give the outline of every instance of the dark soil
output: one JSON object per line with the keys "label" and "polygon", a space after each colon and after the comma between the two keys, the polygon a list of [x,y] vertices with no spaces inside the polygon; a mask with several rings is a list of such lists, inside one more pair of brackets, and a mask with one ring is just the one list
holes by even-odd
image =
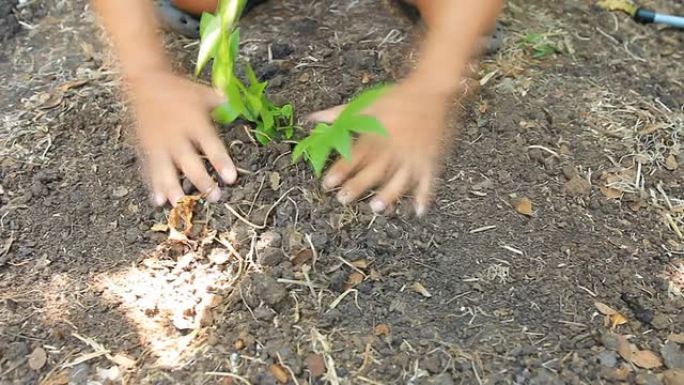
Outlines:
{"label": "dark soil", "polygon": [[[151,208],[138,170],[127,111],[118,95],[115,65],[98,40],[100,33],[84,1],[66,2],[45,0],[26,21],[33,29],[18,27],[16,5],[0,5],[1,59],[3,128],[0,139],[0,384],[84,384],[109,377],[131,384],[240,384],[241,378],[253,384],[593,384],[624,383],[677,385],[682,383],[684,310],[681,230],[684,226],[684,170],[679,140],[684,134],[683,33],[654,26],[642,26],[579,1],[509,3],[502,20],[508,33],[501,52],[484,60],[478,77],[488,79],[474,100],[454,106],[463,117],[450,125],[460,132],[450,151],[432,212],[423,220],[412,217],[410,201],[400,203],[390,216],[374,216],[364,202],[344,207],[322,189],[304,164],[291,165],[289,142],[259,148],[241,126],[221,131],[243,173],[238,187],[224,189],[225,203],[197,205],[190,241],[174,242],[150,228],[166,222],[168,212]],[[270,83],[270,93],[276,101],[293,101],[300,115],[343,102],[370,83],[400,79],[421,30],[379,1],[279,1],[259,6],[244,19],[242,53]],[[638,349],[653,351],[663,363],[647,370],[628,362],[617,352],[619,335],[629,336]],[[190,73],[196,48],[180,37],[167,36],[168,51],[181,70]],[[560,52],[540,58],[521,40],[535,32]],[[598,300],[623,314],[628,322],[611,328],[595,306]],[[684,14],[680,2],[649,2],[663,11]],[[532,201],[532,215],[517,213],[521,197]]]}

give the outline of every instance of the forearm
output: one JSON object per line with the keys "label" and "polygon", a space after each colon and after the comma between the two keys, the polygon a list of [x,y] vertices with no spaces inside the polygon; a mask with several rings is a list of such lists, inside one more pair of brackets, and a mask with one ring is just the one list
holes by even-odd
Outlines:
{"label": "forearm", "polygon": [[170,71],[170,66],[165,54],[162,44],[157,32],[157,23],[152,2],[147,0],[91,0],[111,38],[117,51],[124,74],[128,81],[144,77],[152,73],[163,71]]}
{"label": "forearm", "polygon": [[451,94],[457,90],[462,79],[466,65],[478,51],[481,39],[494,25],[503,5],[503,0],[416,0],[415,2],[428,25],[428,32],[421,51],[421,59],[417,67],[409,77],[423,84],[426,88],[439,93]]}

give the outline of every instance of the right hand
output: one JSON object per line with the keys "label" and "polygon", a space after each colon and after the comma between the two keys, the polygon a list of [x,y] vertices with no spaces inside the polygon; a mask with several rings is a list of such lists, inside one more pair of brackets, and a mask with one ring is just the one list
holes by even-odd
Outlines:
{"label": "right hand", "polygon": [[216,130],[210,119],[210,110],[222,102],[222,98],[210,88],[170,73],[157,73],[144,76],[130,81],[133,103],[137,116],[137,133],[142,153],[144,169],[152,192],[152,202],[160,207],[168,202],[174,205],[185,195],[179,180],[179,171],[210,201],[218,201],[221,197],[221,192],[216,182],[209,174],[204,164],[203,155],[206,157],[225,183],[232,184],[237,181],[237,170]]}

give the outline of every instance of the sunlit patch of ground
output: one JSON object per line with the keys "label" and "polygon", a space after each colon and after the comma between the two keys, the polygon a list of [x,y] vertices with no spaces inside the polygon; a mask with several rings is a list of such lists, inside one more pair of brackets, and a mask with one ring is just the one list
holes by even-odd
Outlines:
{"label": "sunlit patch of ground", "polygon": [[[156,364],[165,367],[174,367],[180,365],[184,358],[191,355],[200,330],[213,322],[213,310],[221,301],[222,297],[237,280],[242,272],[241,262],[235,258],[225,248],[216,248],[207,254],[201,249],[193,250],[184,245],[178,244],[172,247],[161,246],[154,255],[143,260],[139,265],[114,273],[106,273],[98,277],[98,285],[102,288],[105,299],[120,304],[119,308],[136,325],[141,341],[158,359]],[[177,257],[173,255],[180,250],[185,251]]]}
{"label": "sunlit patch of ground", "polygon": [[136,265],[121,271],[103,274],[97,278],[97,285],[102,289],[105,300],[118,304],[120,309],[136,326],[141,342],[157,358],[156,365],[168,368],[178,367],[198,348],[202,329],[212,324],[214,320],[213,310],[221,303],[224,295],[228,294],[245,272],[245,261],[233,247],[229,233],[218,236],[216,232],[203,227],[198,233],[192,221],[199,197],[193,197],[181,203],[170,213],[168,225],[157,225],[160,229],[170,231],[169,239],[163,243],[149,256]]}

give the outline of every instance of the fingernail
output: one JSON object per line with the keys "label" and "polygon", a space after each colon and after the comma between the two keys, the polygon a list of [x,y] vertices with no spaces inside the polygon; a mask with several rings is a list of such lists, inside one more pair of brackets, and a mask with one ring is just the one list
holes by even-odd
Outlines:
{"label": "fingernail", "polygon": [[374,199],[369,203],[371,210],[375,213],[381,213],[385,211],[386,207],[386,205],[382,200],[378,199]]}
{"label": "fingernail", "polygon": [[426,209],[424,205],[422,204],[416,204],[415,206],[415,210],[417,217],[422,217],[426,213]]}
{"label": "fingernail", "polygon": [[338,174],[330,174],[325,177],[322,184],[325,189],[329,190],[338,186],[340,182],[340,178]]}
{"label": "fingernail", "polygon": [[237,171],[233,168],[225,168],[220,171],[220,173],[221,177],[225,183],[229,184],[233,184],[236,182],[237,178]]}
{"label": "fingernail", "polygon": [[218,202],[221,198],[222,193],[221,192],[220,188],[216,185],[208,192],[207,196],[207,200],[210,202]]}
{"label": "fingernail", "polygon": [[156,206],[163,206],[166,202],[166,198],[163,194],[159,193],[155,193],[152,198],[153,202]]}
{"label": "fingernail", "polygon": [[337,199],[341,204],[346,205],[351,201],[349,194],[345,191],[341,191],[341,192],[337,194]]}

